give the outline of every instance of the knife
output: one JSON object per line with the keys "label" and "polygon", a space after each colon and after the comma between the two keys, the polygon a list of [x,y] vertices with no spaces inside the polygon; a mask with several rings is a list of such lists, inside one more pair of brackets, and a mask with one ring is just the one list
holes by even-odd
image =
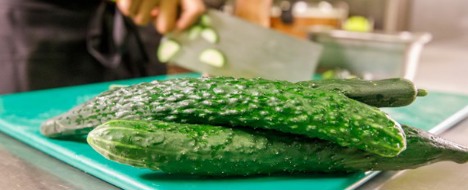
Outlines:
{"label": "knife", "polygon": [[[210,42],[200,37],[195,38],[191,37],[190,30],[178,33],[173,33],[166,35],[166,39],[171,39],[179,44],[180,48],[176,54],[169,59],[169,62],[193,71],[204,73],[214,76],[226,76],[250,78],[257,77],[274,80],[285,80],[294,82],[297,81],[310,80],[316,68],[322,48],[319,44],[303,39],[296,38],[243,20],[219,11],[213,10],[208,10],[205,16],[209,19],[210,28],[216,31],[219,40],[215,43]],[[221,52],[226,62],[221,66],[215,66],[205,63],[200,60],[200,56],[203,51],[208,49],[215,49]]]}

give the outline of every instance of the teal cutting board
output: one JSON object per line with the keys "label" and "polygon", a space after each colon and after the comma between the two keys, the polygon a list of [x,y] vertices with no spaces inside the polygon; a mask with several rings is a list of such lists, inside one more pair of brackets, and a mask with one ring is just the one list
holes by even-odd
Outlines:
{"label": "teal cutting board", "polygon": [[[288,189],[344,189],[367,176],[363,173],[359,173],[344,175],[335,175],[331,174],[325,175],[298,175],[241,177],[229,178],[213,178],[186,176],[168,175],[161,172],[135,168],[107,160],[94,151],[90,146],[83,142],[48,139],[39,134],[39,126],[45,120],[56,115],[60,114],[108,89],[110,84],[132,84],[154,80],[162,80],[180,77],[198,77],[198,74],[185,74],[183,75],[159,76],[153,77],[87,85],[6,95],[0,96],[0,130],[9,135],[56,158],[110,183],[124,189],[192,190],[231,189],[260,189],[264,190],[275,189],[281,190]],[[415,103],[408,107],[393,109],[384,109],[401,122],[428,130],[468,105],[468,96],[434,92],[426,97],[418,99]]]}

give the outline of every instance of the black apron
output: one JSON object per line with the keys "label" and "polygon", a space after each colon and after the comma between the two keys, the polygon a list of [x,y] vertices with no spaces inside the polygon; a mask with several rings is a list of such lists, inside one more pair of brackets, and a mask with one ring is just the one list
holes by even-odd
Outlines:
{"label": "black apron", "polygon": [[128,18],[124,18],[116,9],[114,4],[98,0],[83,0],[75,1],[53,0],[0,0],[0,94],[48,88],[74,85],[154,75],[165,74],[166,70],[165,66],[157,61],[155,54],[160,38],[152,26],[141,28],[135,26]]}

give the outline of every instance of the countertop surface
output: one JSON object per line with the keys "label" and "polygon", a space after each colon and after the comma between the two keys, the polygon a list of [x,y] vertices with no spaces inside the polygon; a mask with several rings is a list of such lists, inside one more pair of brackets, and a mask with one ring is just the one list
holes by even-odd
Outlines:
{"label": "countertop surface", "polygon": [[[26,145],[0,132],[0,172],[0,189],[119,189],[113,186],[49,156]],[[414,81],[418,87],[432,90],[468,94],[468,75],[468,55],[463,42],[441,42],[437,43],[431,43],[426,46],[422,53],[418,70]],[[358,189],[468,189],[466,181],[468,175],[468,164],[461,165],[448,162],[442,162],[413,170],[382,173]],[[468,145],[468,139],[464,137],[468,136],[468,121],[465,120],[452,129],[441,135],[446,138],[464,145]]]}
{"label": "countertop surface", "polygon": [[[468,188],[468,184],[466,181],[468,178],[468,164],[458,164],[451,162],[441,162],[419,168],[417,169],[395,172],[385,172],[380,174],[367,183],[357,189],[368,190],[372,190],[379,189],[383,190],[400,189],[423,190],[438,190],[442,189],[459,190],[464,190]],[[442,137],[463,145],[468,145],[468,140],[466,137],[468,134],[468,121],[466,118],[465,120],[453,128],[443,133]]]}
{"label": "countertop surface", "polygon": [[77,189],[90,190],[107,190],[118,189],[118,188],[107,183],[67,164],[18,141],[0,132],[0,189],[11,190],[36,190],[40,189],[45,190],[51,189],[56,190],[73,190]]}
{"label": "countertop surface", "polygon": [[[459,39],[455,40],[448,40],[429,43],[424,49],[421,54],[420,61],[414,82],[419,88],[449,92],[464,94],[468,94],[468,39]],[[384,190],[389,189],[396,189],[431,190],[446,189],[457,190],[468,189],[468,184],[466,181],[468,178],[468,164],[458,164],[451,162],[441,162],[427,166],[412,170],[408,170],[396,172],[385,172],[380,174],[364,185],[358,188],[363,190],[380,189]],[[445,138],[468,147],[468,119],[466,119],[453,128],[441,134]],[[445,106],[443,105],[433,105],[436,106]]]}

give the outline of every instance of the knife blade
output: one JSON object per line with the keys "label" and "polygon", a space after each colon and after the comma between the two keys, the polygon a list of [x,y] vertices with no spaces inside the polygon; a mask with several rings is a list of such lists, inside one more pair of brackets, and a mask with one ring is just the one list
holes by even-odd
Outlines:
{"label": "knife blade", "polygon": [[[216,31],[220,40],[216,43],[211,43],[200,37],[194,39],[190,37],[189,31],[169,34],[165,37],[174,40],[181,45],[181,49],[170,60],[170,62],[182,67],[198,72],[205,73],[215,76],[222,76],[243,77],[247,78],[258,77],[269,79],[295,81],[310,80],[315,70],[322,49],[321,45],[315,43],[307,40],[296,38],[243,20],[219,11],[213,10],[208,10],[206,14],[210,21],[210,28]],[[200,54],[205,50],[210,48],[218,50],[222,53],[226,60],[226,64],[220,67],[211,66],[200,61]]]}

